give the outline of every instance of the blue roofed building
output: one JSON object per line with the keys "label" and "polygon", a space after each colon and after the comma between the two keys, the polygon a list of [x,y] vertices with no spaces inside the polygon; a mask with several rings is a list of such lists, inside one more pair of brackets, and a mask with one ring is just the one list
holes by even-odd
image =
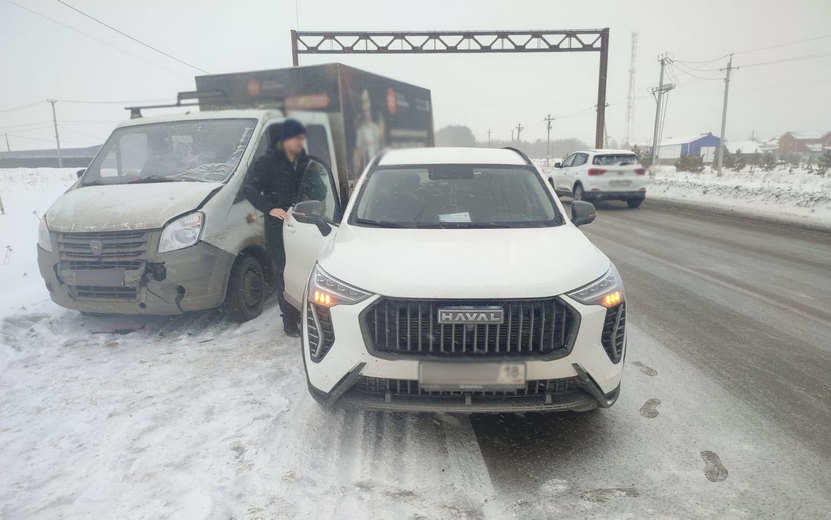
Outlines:
{"label": "blue roofed building", "polygon": [[713,162],[720,143],[720,138],[709,132],[701,134],[687,137],[669,138],[665,139],[660,143],[657,156],[658,160],[664,160],[664,162],[671,162],[683,156],[698,156],[702,157],[704,162]]}

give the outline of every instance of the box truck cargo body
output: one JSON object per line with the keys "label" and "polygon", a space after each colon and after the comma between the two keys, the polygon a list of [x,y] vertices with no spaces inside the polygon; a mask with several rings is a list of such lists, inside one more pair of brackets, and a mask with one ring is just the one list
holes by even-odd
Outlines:
{"label": "box truck cargo body", "polygon": [[263,108],[280,110],[290,116],[299,111],[326,113],[334,143],[334,158],[327,157],[321,146],[314,147],[324,137],[309,131],[310,151],[328,162],[335,171],[342,194],[347,194],[371,158],[386,148],[428,147],[434,145],[431,96],[429,90],[340,64],[319,65],[242,73],[197,76],[196,82],[200,111],[213,111],[231,108],[236,109]]}

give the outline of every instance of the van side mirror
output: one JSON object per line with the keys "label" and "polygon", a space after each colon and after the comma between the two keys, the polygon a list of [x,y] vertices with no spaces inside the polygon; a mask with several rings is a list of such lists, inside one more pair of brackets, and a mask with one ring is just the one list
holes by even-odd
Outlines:
{"label": "van side mirror", "polygon": [[596,210],[593,204],[583,201],[572,201],[571,206],[572,217],[571,221],[575,226],[579,226],[593,222],[597,215]]}
{"label": "van side mirror", "polygon": [[83,175],[85,173],[86,169],[81,169],[76,172],[77,179],[78,178],[80,179]]}
{"label": "van side mirror", "polygon": [[300,223],[312,224],[317,226],[323,236],[328,236],[332,229],[329,223],[324,220],[323,215],[323,202],[316,200],[308,200],[297,203],[293,208],[292,213],[293,217]]}
{"label": "van side mirror", "polygon": [[555,162],[554,167],[555,168],[562,168],[562,163],[560,162]]}

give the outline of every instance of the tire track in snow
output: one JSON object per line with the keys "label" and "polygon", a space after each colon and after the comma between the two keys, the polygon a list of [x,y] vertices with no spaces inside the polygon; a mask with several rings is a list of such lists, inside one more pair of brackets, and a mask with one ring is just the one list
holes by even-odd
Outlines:
{"label": "tire track in snow", "polygon": [[291,484],[298,484],[294,490],[286,490],[288,495],[306,495],[306,499],[297,501],[293,517],[325,518],[359,516],[368,511],[394,518],[406,518],[417,516],[471,519],[485,517],[484,506],[495,495],[468,417],[443,415],[387,413],[350,409],[322,410],[308,397],[298,402],[293,414],[285,419],[294,425],[281,452],[293,454],[281,461],[286,474],[292,474]]}

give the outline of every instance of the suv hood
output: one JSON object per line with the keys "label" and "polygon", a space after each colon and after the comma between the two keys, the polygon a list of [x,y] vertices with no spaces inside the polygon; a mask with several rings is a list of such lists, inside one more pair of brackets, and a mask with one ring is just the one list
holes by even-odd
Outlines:
{"label": "suv hood", "polygon": [[156,183],[82,187],[71,190],[58,198],[45,215],[50,231],[67,232],[110,231],[140,229],[159,229],[173,217],[195,209],[215,190],[224,185],[220,183],[194,182],[173,182],[169,183]]}
{"label": "suv hood", "polygon": [[414,298],[525,298],[548,297],[573,290],[602,276],[609,268],[610,260],[574,226],[568,225],[551,228],[478,229],[378,229],[343,225],[332,243],[320,258],[320,266],[334,277],[365,290],[391,297]]}

